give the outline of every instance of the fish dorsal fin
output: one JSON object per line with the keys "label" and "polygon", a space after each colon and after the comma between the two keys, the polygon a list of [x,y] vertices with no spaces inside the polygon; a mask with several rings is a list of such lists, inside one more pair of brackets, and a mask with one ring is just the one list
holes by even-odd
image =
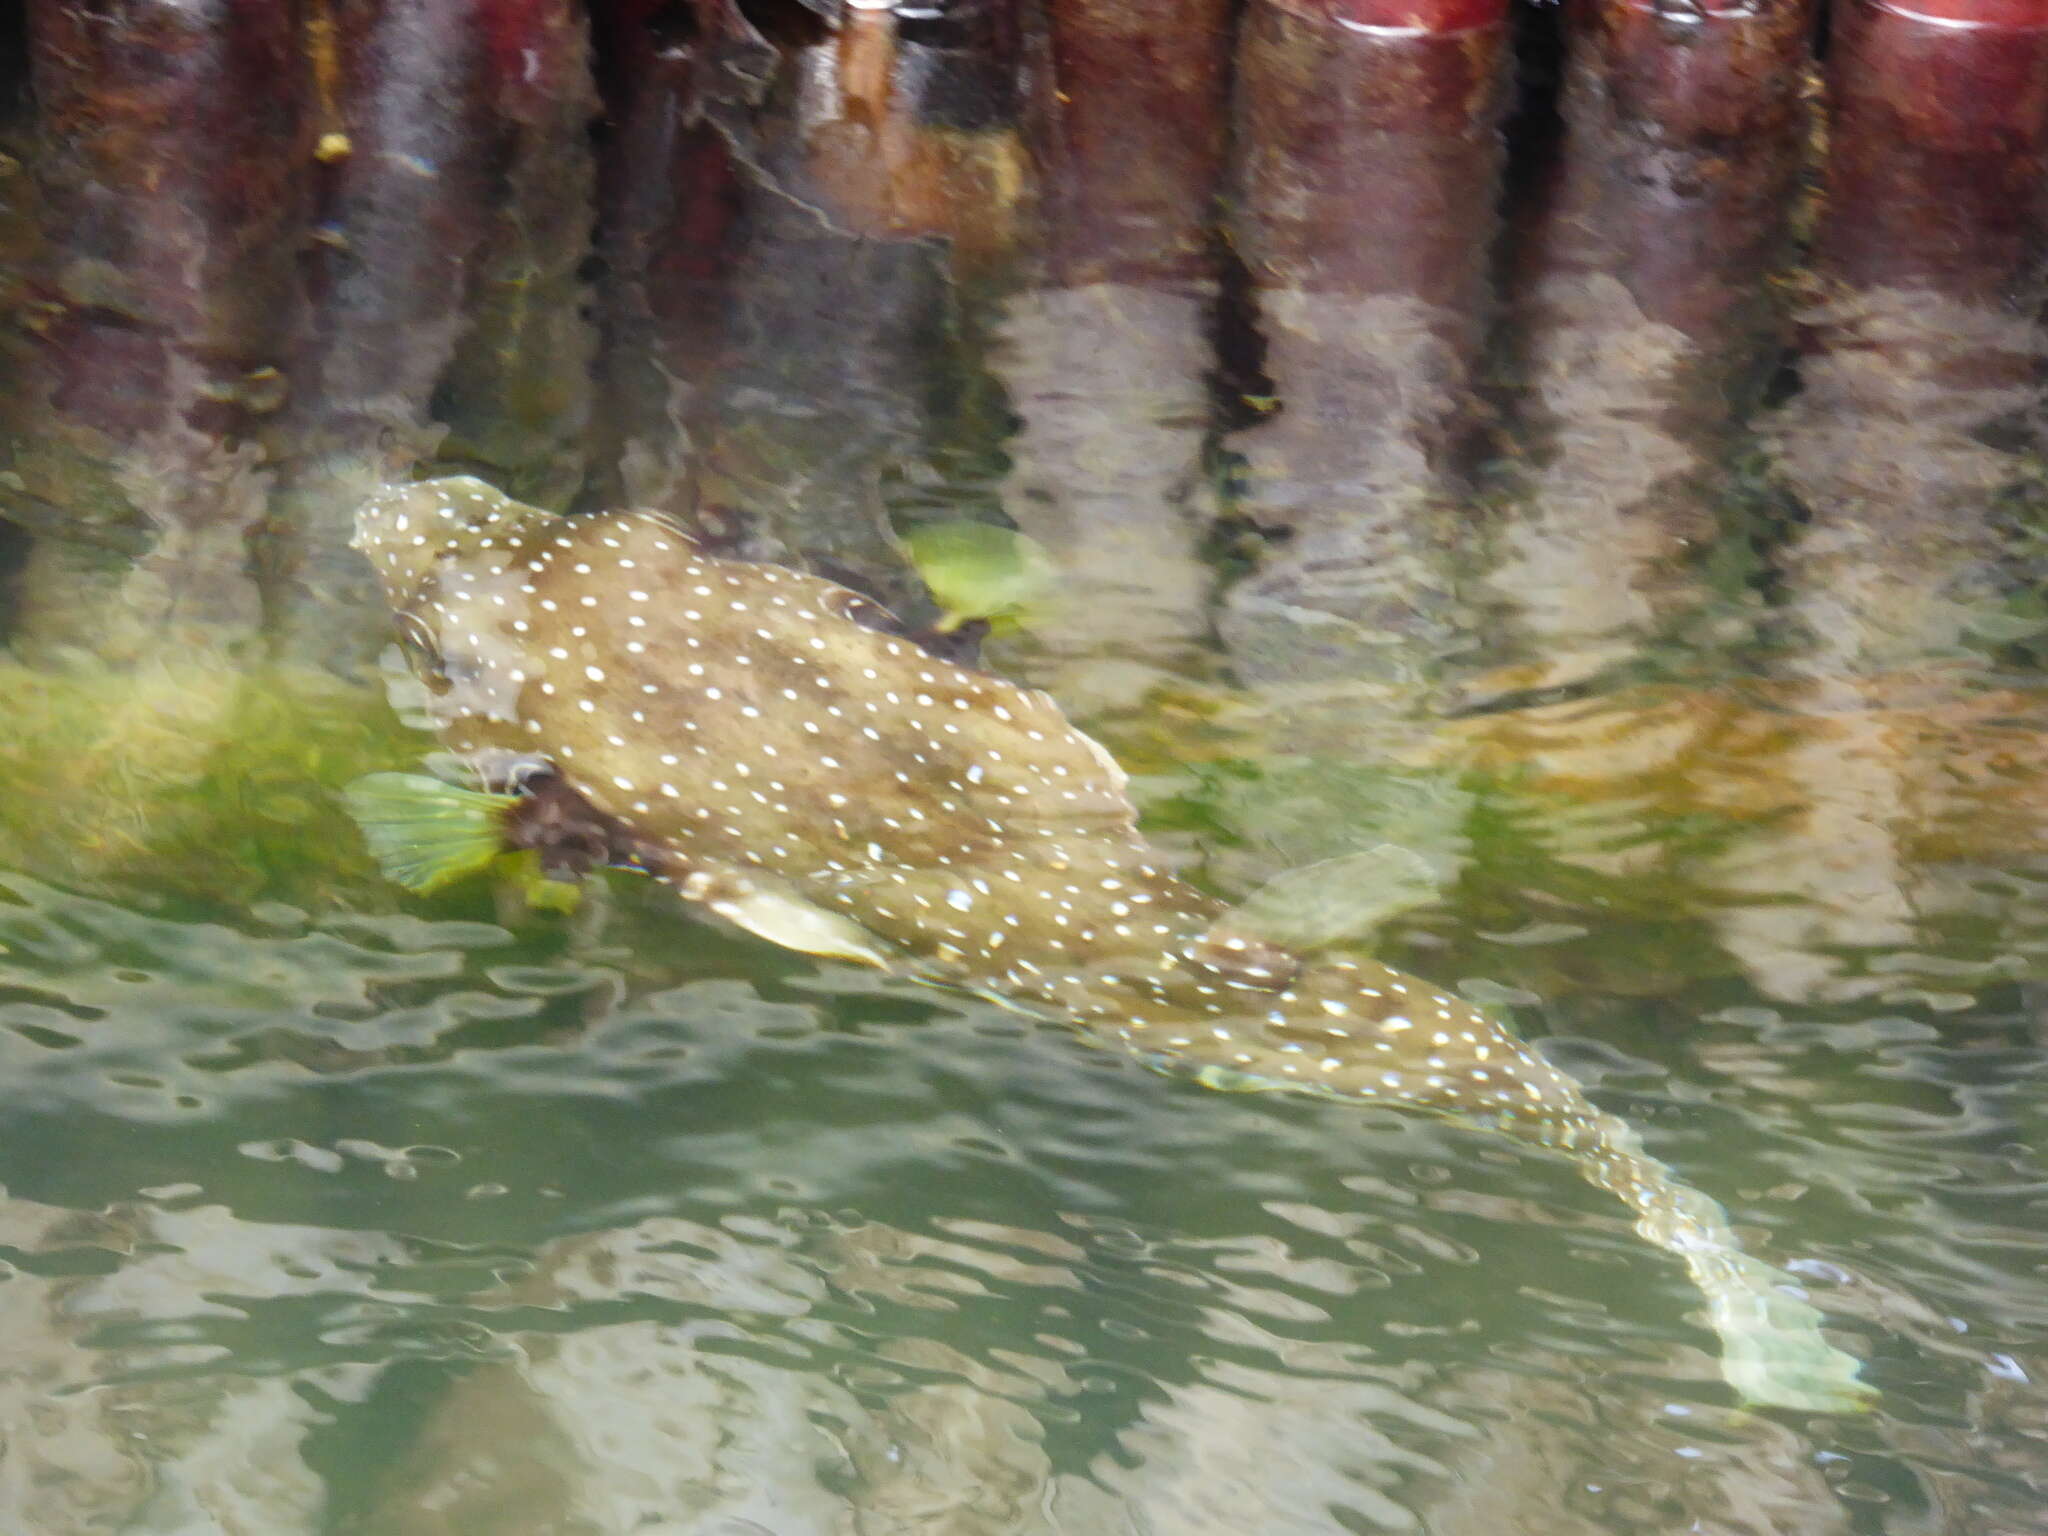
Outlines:
{"label": "fish dorsal fin", "polygon": [[1272,948],[1305,953],[1369,938],[1388,917],[1436,899],[1444,877],[1427,857],[1408,849],[1386,843],[1285,872],[1253,893],[1215,923],[1203,941],[1206,950]]}
{"label": "fish dorsal fin", "polygon": [[784,948],[821,957],[849,960],[886,969],[892,965],[895,957],[886,943],[852,920],[817,906],[767,880],[735,875],[713,875],[700,872],[687,877],[680,886],[681,893],[737,927]]}

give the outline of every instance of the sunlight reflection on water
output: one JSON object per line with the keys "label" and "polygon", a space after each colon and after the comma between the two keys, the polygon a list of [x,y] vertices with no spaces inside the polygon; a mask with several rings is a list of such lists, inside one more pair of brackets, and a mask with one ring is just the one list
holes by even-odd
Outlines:
{"label": "sunlight reflection on water", "polygon": [[[148,915],[9,875],[0,909],[0,1026],[8,1148],[5,1418],[18,1508],[33,1529],[463,1532],[1574,1530],[1663,1532],[1680,1519],[1751,1531],[1852,1529],[1852,1515],[2000,1498],[2031,1465],[2048,1246],[2030,1215],[2048,1191],[2030,1142],[2048,1059],[2004,975],[1960,1011],[1822,998],[1768,1005],[1724,972],[1557,985],[1591,955],[1625,976],[1628,923],[1504,945],[1570,893],[1531,885],[1507,912],[1481,841],[1456,958],[1483,953],[1491,980],[1543,992],[1561,1055],[1810,1282],[1872,1357],[1885,1404],[1869,1421],[1791,1426],[1729,1411],[1685,1284],[1562,1168],[1454,1127],[1333,1106],[1204,1094],[987,1007],[719,943],[629,964],[565,927],[266,911],[267,922]],[[625,890],[611,938],[681,926],[644,891]],[[1397,943],[1449,932],[1442,908],[1414,913]]]}

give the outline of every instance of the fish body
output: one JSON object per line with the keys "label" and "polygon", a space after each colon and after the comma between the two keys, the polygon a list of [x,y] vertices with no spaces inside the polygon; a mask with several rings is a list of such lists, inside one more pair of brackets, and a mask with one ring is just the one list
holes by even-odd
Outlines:
{"label": "fish body", "polygon": [[356,542],[378,570],[441,736],[494,790],[533,772],[574,788],[604,823],[629,829],[634,862],[690,900],[780,944],[962,988],[1081,1028],[1216,1088],[1293,1090],[1446,1113],[1573,1156],[1589,1178],[1630,1205],[1642,1234],[1677,1253],[1707,1294],[1730,1378],[1753,1401],[1842,1409],[1861,1398],[1855,1362],[1819,1337],[1818,1315],[1782,1287],[1790,1282],[1738,1250],[1721,1209],[1645,1154],[1633,1132],[1487,1014],[1457,996],[1361,956],[1298,952],[1251,929],[1223,903],[1171,875],[1139,834],[1121,769],[1045,695],[933,656],[857,593],[800,571],[715,557],[658,514],[556,517],[510,502],[480,482],[459,478],[391,489],[361,511]]}

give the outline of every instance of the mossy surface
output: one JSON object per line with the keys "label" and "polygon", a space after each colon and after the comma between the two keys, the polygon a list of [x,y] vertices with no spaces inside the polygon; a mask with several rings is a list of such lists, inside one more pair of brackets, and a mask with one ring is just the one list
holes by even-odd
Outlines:
{"label": "mossy surface", "polygon": [[380,877],[338,795],[340,788],[364,773],[416,763],[426,739],[401,723],[379,690],[348,685],[322,673],[275,669],[242,670],[205,660],[171,660],[126,670],[90,665],[43,671],[0,656],[0,713],[10,724],[0,743],[0,865],[84,888],[150,892],[202,900],[243,903],[266,899],[389,906],[399,894]]}

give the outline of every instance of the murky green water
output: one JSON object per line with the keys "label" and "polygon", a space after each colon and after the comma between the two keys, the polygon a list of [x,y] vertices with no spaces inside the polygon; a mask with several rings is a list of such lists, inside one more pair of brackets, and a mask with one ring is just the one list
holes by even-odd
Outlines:
{"label": "murky green water", "polygon": [[1471,1532],[2018,1533],[2042,1529],[2048,1371],[2048,778],[2039,690],[1930,674],[1848,696],[1735,685],[1634,690],[1457,720],[1224,709],[1193,693],[1099,722],[1137,769],[1158,838],[1219,886],[1380,841],[1420,855],[1380,946],[1389,958],[1503,1004],[1689,1178],[1726,1202],[1755,1250],[1801,1274],[1884,1394],[1877,1413],[1841,1420],[1734,1411],[1683,1273],[1561,1163],[1449,1125],[1337,1105],[1200,1091],[1013,1015],[712,933],[622,878],[574,919],[501,915],[480,888],[384,912],[85,896],[17,871],[0,875],[0,1078],[6,1506],[11,1530],[258,1533]]}

